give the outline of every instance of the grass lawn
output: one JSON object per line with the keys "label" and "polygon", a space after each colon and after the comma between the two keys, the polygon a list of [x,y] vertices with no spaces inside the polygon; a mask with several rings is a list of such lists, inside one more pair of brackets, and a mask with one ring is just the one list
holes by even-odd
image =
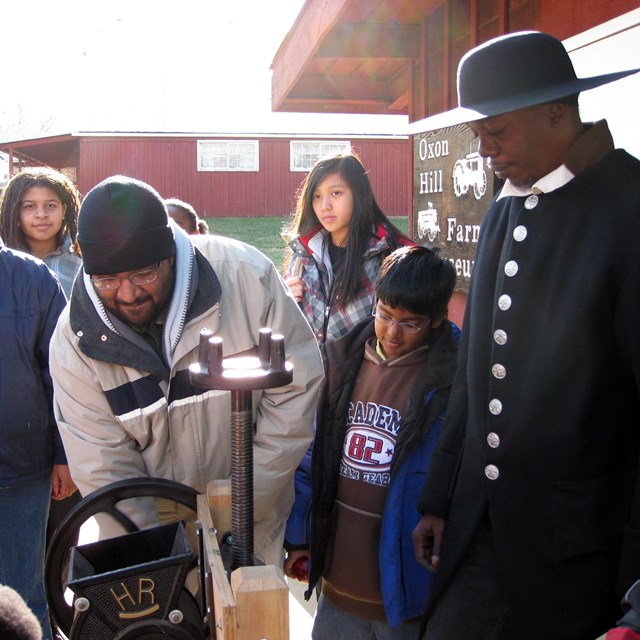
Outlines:
{"label": "grass lawn", "polygon": [[[281,232],[284,226],[290,223],[291,217],[261,217],[259,218],[206,218],[211,233],[234,238],[253,245],[270,258],[279,269],[282,265],[286,252],[285,244],[281,236]],[[392,217],[392,222],[405,234],[408,230],[408,217]]]}

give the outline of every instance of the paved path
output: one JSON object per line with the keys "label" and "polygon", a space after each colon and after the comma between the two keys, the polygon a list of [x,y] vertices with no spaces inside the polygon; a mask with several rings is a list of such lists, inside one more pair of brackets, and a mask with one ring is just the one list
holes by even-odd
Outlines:
{"label": "paved path", "polygon": [[286,578],[290,592],[289,602],[290,634],[290,640],[310,640],[311,636],[311,632],[316,605],[316,599],[313,595],[309,602],[305,601],[304,594],[308,585]]}

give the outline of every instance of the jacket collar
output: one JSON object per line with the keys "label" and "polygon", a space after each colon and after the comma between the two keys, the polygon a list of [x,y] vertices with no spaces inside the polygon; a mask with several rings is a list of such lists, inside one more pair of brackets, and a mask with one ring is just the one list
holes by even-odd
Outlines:
{"label": "jacket collar", "polygon": [[[456,369],[457,340],[452,323],[448,320],[444,320],[439,327],[431,331],[427,342],[429,353],[425,360],[425,372],[424,377],[428,379],[427,387],[442,388],[452,384]],[[332,364],[337,370],[347,361],[356,356],[360,357],[366,341],[375,336],[375,319],[371,317],[360,322],[343,337],[325,342],[325,347],[332,359]]]}
{"label": "jacket collar", "polygon": [[[308,233],[297,238],[298,242],[302,244],[309,253],[316,256],[322,256],[322,246],[328,233],[320,223]],[[372,253],[388,248],[388,233],[387,229],[383,223],[379,223],[376,228],[373,236],[370,240],[365,256],[366,257]]]}

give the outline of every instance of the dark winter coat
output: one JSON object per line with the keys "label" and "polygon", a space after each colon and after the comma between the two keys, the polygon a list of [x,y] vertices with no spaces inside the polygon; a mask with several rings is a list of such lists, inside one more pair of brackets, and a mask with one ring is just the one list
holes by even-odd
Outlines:
{"label": "dark winter coat", "polygon": [[[422,510],[447,518],[442,554],[430,605],[434,604],[454,574],[486,513],[490,516],[499,569],[510,604],[515,639],[539,640],[593,638],[614,624],[623,592],[640,576],[640,501],[638,471],[640,422],[640,162],[623,151],[613,151],[556,191],[540,194],[534,208],[525,208],[525,197],[507,197],[493,203],[483,223],[465,317],[458,372],[437,451],[432,460]],[[449,497],[459,462],[459,473],[450,508]]]}
{"label": "dark winter coat", "polygon": [[52,402],[53,391],[49,368],[49,343],[59,315],[66,304],[66,298],[56,277],[43,262],[27,254],[6,248],[0,239],[0,486],[6,487],[32,481],[51,472],[52,464],[66,464],[64,451],[53,415]]}
{"label": "dark winter coat", "polygon": [[[428,341],[430,346],[423,373],[410,393],[391,464],[391,478],[383,515],[380,549],[381,588],[388,621],[393,626],[423,613],[431,581],[431,575],[417,563],[414,555],[411,534],[419,518],[416,503],[423,486],[430,455],[443,420],[456,365],[458,329],[445,320],[438,329],[432,331]],[[334,506],[339,476],[339,468],[347,425],[348,410],[355,382],[363,360],[366,341],[375,335],[373,318],[359,324],[339,340],[327,342],[328,371],[319,404],[312,462],[312,492],[309,594],[324,572],[327,546],[331,538]]]}

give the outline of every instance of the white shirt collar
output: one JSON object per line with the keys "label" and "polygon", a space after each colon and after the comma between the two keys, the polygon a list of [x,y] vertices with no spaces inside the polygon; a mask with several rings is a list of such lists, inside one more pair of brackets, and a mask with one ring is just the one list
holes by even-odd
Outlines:
{"label": "white shirt collar", "polygon": [[563,186],[572,180],[576,176],[563,164],[548,174],[537,181],[530,187],[523,188],[513,185],[508,179],[505,183],[500,193],[497,198],[497,201],[505,197],[512,196],[521,197],[533,194],[548,193],[553,191]]}

